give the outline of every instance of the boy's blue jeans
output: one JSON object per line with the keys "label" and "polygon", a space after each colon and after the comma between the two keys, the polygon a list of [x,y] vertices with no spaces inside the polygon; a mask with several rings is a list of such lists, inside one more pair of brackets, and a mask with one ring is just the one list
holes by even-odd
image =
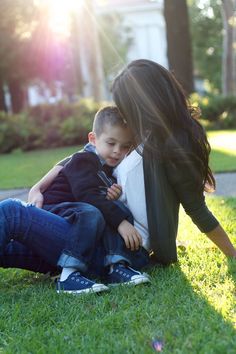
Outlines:
{"label": "boy's blue jeans", "polygon": [[[123,239],[116,230],[113,229],[107,224],[104,233],[103,242],[105,250],[105,266],[116,263],[125,261],[128,265],[136,269],[140,269],[148,265],[149,261],[149,253],[142,247],[135,251],[132,251],[126,247],[125,243]],[[119,201],[114,201],[120,208],[124,210],[130,214],[127,220],[133,225],[133,217],[131,213],[124,204]]]}
{"label": "boy's blue jeans", "polygon": [[[74,230],[74,226],[62,217],[17,200],[8,199],[0,203],[0,266],[7,268],[20,268],[45,273],[55,271],[58,265],[58,261],[68,245],[68,241],[73,234]],[[78,239],[80,245],[79,250],[80,254],[76,258],[78,262],[70,264],[70,262],[63,264],[59,263],[60,266],[75,266],[79,271],[92,273],[103,274],[104,266],[123,260],[130,264],[133,267],[138,269],[144,267],[148,262],[148,253],[142,248],[138,251],[133,252],[127,249],[121,236],[107,227],[104,234],[105,223],[100,211],[94,207],[85,203],[76,203],[76,209],[79,216],[77,221],[80,232]],[[67,259],[74,261],[73,257]]]}
{"label": "boy's blue jeans", "polygon": [[[85,272],[89,269],[88,265],[86,268],[78,261],[82,259],[81,254],[86,246],[87,250],[93,251],[93,260],[88,264],[94,271],[94,273],[99,273],[101,269],[115,263],[121,262],[125,262],[136,269],[140,269],[149,263],[149,255],[147,251],[141,247],[138,251],[131,251],[126,248],[124,240],[122,238],[115,229],[107,224],[104,230],[103,236],[99,246],[97,245],[95,250],[93,246],[93,238],[86,235],[84,241],[81,235],[81,230],[82,224],[80,214],[80,207],[81,203],[73,202],[64,202],[56,205],[45,205],[44,208],[58,215],[62,215],[73,224],[73,229],[72,229],[64,250],[59,259],[57,264],[62,267],[73,267]],[[133,225],[133,216],[124,204],[119,201],[114,202],[129,215],[128,220]],[[85,224],[88,219],[84,219]]]}

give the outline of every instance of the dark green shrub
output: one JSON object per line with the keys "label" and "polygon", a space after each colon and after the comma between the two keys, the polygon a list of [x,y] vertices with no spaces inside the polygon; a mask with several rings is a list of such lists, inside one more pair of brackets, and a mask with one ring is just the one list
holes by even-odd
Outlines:
{"label": "dark green shrub", "polygon": [[78,102],[73,104],[62,102],[52,105],[47,104],[35,106],[28,109],[23,113],[19,115],[12,115],[1,112],[0,115],[0,152],[9,152],[15,148],[19,148],[23,150],[29,150],[39,148],[44,148],[62,146],[76,144],[84,144],[87,140],[87,134],[92,128],[92,123],[95,115],[98,109],[106,104],[104,103],[97,103],[90,99],[82,99]]}
{"label": "dark green shrub", "polygon": [[87,138],[87,129],[84,129],[82,120],[77,117],[73,116],[65,120],[60,126],[60,132],[62,144],[66,146],[66,145],[70,145],[83,144],[86,142]]}
{"label": "dark green shrub", "polygon": [[236,128],[236,96],[219,96],[221,95],[213,96],[208,96],[202,97],[195,94],[191,96],[191,102],[199,106],[201,110],[202,114],[202,119],[207,121],[206,127],[213,129],[225,129]]}
{"label": "dark green shrub", "polygon": [[73,114],[75,105],[62,101],[59,102],[55,104],[41,104],[31,107],[28,108],[26,112],[29,116],[30,117],[34,119],[38,124],[45,123],[49,122],[56,117],[57,121],[62,121]]}
{"label": "dark green shrub", "polygon": [[87,140],[88,132],[92,130],[92,126],[94,117],[97,111],[102,105],[101,103],[97,103],[89,99],[82,99],[78,103],[74,105],[74,111],[72,116],[63,121],[60,125],[60,131],[63,144],[64,145],[84,144]]}
{"label": "dark green shrub", "polygon": [[28,138],[28,129],[26,119],[24,115],[17,114],[19,115],[9,115],[4,112],[0,111],[0,153],[6,153],[16,148],[20,148],[24,145]]}

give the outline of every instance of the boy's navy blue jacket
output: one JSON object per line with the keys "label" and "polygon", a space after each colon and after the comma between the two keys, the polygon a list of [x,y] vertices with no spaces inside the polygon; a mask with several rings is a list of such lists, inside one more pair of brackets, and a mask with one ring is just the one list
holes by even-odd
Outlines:
{"label": "boy's navy blue jacket", "polygon": [[64,202],[83,202],[88,203],[98,208],[102,213],[107,223],[114,228],[118,227],[120,223],[130,215],[127,211],[123,210],[115,203],[106,199],[106,193],[104,193],[104,189],[114,183],[112,179],[112,174],[113,168],[102,164],[98,156],[93,152],[86,151],[74,153],[71,158],[64,166],[50,186],[44,193],[44,205],[53,205]]}

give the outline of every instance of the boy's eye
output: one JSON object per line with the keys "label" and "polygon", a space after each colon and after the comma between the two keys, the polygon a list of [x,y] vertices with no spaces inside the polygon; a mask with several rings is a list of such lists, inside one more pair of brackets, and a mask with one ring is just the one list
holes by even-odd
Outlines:
{"label": "boy's eye", "polygon": [[113,146],[115,145],[115,143],[109,142],[107,142],[108,145]]}

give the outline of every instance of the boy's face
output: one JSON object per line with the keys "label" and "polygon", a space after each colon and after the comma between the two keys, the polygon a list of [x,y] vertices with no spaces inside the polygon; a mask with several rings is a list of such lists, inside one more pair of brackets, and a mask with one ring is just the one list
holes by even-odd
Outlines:
{"label": "boy's face", "polygon": [[94,132],[90,132],[88,136],[90,143],[95,146],[98,154],[105,160],[107,165],[114,167],[119,164],[131,148],[132,144],[132,135],[129,129],[119,126],[112,126],[109,124],[105,124],[103,131],[98,137]]}

